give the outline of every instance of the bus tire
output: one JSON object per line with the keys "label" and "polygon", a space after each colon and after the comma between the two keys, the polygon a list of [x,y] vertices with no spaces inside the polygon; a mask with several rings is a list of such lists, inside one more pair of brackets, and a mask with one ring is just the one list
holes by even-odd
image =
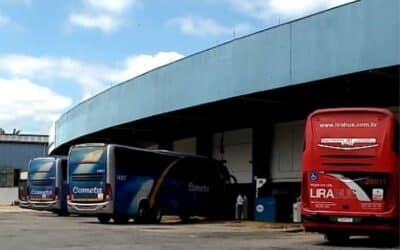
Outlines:
{"label": "bus tire", "polygon": [[111,219],[111,215],[103,214],[101,214],[97,216],[98,219],[101,224],[107,224],[109,223]]}
{"label": "bus tire", "polygon": [[396,233],[392,233],[388,232],[390,233],[377,233],[370,235],[370,240],[371,238],[372,242],[378,243],[379,245],[391,247],[400,245],[400,236]]}
{"label": "bus tire", "polygon": [[349,240],[349,235],[343,233],[337,232],[334,232],[330,233],[326,233],[325,235],[325,239],[330,242],[333,243],[341,243],[345,242]]}
{"label": "bus tire", "polygon": [[57,212],[57,215],[60,216],[69,216],[70,215],[68,211],[66,210],[61,210]]}
{"label": "bus tire", "polygon": [[191,216],[190,215],[186,213],[183,213],[179,215],[180,218],[183,223],[185,223],[189,222]]}
{"label": "bus tire", "polygon": [[114,223],[117,224],[127,224],[129,222],[129,218],[128,216],[120,215],[116,215],[114,216],[113,217]]}
{"label": "bus tire", "polygon": [[160,207],[157,207],[153,209],[152,220],[154,223],[159,224],[161,221],[163,215],[162,210]]}
{"label": "bus tire", "polygon": [[145,202],[141,202],[139,206],[137,216],[135,216],[134,221],[135,219],[135,223],[144,223],[148,221],[149,215],[149,211],[148,206]]}

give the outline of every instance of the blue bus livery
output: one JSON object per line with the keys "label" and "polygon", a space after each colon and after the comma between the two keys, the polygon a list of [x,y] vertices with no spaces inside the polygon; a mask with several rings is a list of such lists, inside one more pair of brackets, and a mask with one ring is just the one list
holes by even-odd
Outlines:
{"label": "blue bus livery", "polygon": [[193,215],[216,216],[223,211],[224,200],[226,189],[226,185],[230,183],[231,177],[227,169],[218,161],[203,157],[160,150],[148,150],[112,144],[83,144],[71,147],[68,162],[69,189],[68,208],[70,213],[85,214],[96,214],[101,223],[108,223],[112,217],[115,223],[127,223],[130,218],[134,218],[135,222],[160,222],[162,214],[174,214],[186,219]]}
{"label": "blue bus livery", "polygon": [[42,210],[46,210],[54,212],[60,215],[68,215],[66,199],[67,183],[67,159],[64,157],[44,157],[42,158],[35,158],[31,160],[28,166],[28,179],[27,183],[28,201],[33,209]]}

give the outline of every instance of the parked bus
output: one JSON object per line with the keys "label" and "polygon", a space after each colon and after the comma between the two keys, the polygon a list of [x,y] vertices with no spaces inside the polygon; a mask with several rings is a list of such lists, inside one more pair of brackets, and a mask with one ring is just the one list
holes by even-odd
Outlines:
{"label": "parked bus", "polygon": [[30,205],[27,199],[27,173],[28,172],[24,171],[20,173],[18,184],[18,206],[22,208],[29,208],[30,206]]}
{"label": "parked bus", "polygon": [[305,147],[302,162],[302,216],[306,231],[322,232],[330,242],[347,240],[351,235],[368,235],[382,239],[395,239],[399,233],[399,148],[398,123],[391,112],[385,109],[371,108],[339,108],[335,109],[321,109],[310,114],[307,120],[305,132]]}
{"label": "parked bus", "polygon": [[66,199],[67,183],[67,161],[66,157],[44,157],[42,158],[35,158],[31,160],[28,166],[28,201],[33,209],[51,211],[60,215],[68,215]]}
{"label": "parked bus", "polygon": [[115,223],[127,223],[131,217],[137,222],[152,222],[159,223],[163,214],[179,215],[184,220],[194,215],[215,216],[222,211],[224,203],[224,194],[231,177],[226,167],[218,161],[203,157],[160,150],[148,150],[112,144],[83,144],[71,147],[68,160],[69,189],[68,208],[70,213],[85,214],[96,214],[100,223],[108,223],[112,217]]}

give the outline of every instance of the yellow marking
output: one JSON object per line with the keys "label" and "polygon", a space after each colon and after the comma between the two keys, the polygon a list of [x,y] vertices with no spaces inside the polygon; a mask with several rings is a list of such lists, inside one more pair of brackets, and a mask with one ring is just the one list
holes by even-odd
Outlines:
{"label": "yellow marking", "polygon": [[156,183],[150,196],[149,203],[150,208],[153,208],[155,203],[155,200],[161,186],[161,185],[164,181],[165,177],[173,166],[182,158],[178,158],[171,163],[169,165],[163,172],[161,175],[158,179]]}
{"label": "yellow marking", "polygon": [[79,201],[83,202],[81,201],[102,201],[101,199],[95,198],[73,198],[75,199],[70,200],[74,202],[76,201],[80,202]]}
{"label": "yellow marking", "polygon": [[53,201],[53,199],[51,198],[30,198],[31,201]]}

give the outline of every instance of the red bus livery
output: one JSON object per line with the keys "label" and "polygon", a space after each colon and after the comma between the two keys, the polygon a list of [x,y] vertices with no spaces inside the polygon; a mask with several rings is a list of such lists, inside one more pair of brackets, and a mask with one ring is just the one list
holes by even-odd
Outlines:
{"label": "red bus livery", "polygon": [[304,228],[308,231],[324,233],[328,240],[334,241],[347,239],[351,235],[392,236],[399,233],[399,183],[398,126],[392,113],[386,109],[370,108],[339,108],[335,109],[321,109],[310,114],[307,120],[305,134],[305,145],[302,162],[302,215]]}

